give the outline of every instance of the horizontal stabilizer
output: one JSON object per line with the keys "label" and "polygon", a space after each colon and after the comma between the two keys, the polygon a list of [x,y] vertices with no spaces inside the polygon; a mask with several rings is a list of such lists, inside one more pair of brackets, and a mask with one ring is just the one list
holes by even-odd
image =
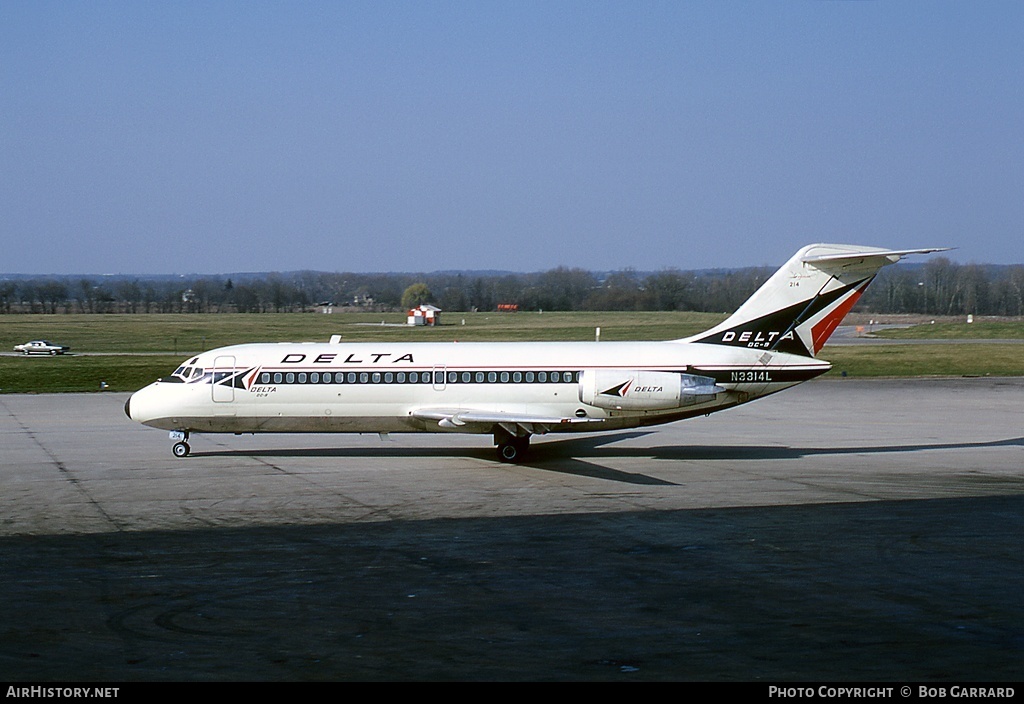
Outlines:
{"label": "horizontal stabilizer", "polygon": [[954,248],[932,248],[901,250],[883,250],[865,247],[850,247],[849,251],[818,255],[808,254],[800,259],[807,263],[830,262],[855,261],[866,259],[886,258],[892,263],[899,261],[902,257],[912,254],[927,254],[945,251],[949,251]]}

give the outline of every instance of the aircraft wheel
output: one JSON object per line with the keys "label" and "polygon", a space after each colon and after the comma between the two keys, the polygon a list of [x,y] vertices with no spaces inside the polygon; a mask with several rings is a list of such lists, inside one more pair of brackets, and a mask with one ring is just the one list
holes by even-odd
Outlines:
{"label": "aircraft wheel", "polygon": [[188,456],[190,453],[190,446],[185,442],[178,442],[172,446],[172,451],[175,456],[181,458]]}
{"label": "aircraft wheel", "polygon": [[523,461],[528,447],[528,438],[514,438],[498,445],[498,449],[499,459],[504,462],[511,463],[517,463]]}

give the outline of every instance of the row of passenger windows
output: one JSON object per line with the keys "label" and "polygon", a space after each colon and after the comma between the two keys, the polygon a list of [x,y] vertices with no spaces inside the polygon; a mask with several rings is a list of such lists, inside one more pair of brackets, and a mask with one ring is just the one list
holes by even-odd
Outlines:
{"label": "row of passenger windows", "polygon": [[576,383],[579,378],[579,372],[567,371],[443,371],[409,372],[261,372],[258,384],[432,384],[535,383]]}

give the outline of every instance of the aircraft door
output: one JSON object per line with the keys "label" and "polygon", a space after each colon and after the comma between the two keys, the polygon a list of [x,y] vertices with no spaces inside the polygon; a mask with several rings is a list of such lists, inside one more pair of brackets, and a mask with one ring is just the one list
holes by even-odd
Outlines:
{"label": "aircraft door", "polygon": [[219,403],[228,403],[234,401],[235,393],[233,378],[235,373],[235,357],[230,355],[216,357],[214,361],[212,384],[212,401]]}

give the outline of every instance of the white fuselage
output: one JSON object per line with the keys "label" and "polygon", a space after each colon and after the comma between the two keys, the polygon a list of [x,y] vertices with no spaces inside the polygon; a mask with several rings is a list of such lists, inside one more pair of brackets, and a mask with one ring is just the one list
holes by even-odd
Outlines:
{"label": "white fuselage", "polygon": [[830,364],[814,357],[881,268],[909,254],[932,252],[936,249],[892,250],[852,245],[811,244],[800,249],[724,322],[691,338],[662,342],[379,343],[292,343],[240,345],[209,351],[187,361],[170,376],[131,395],[124,412],[135,421],[171,431],[175,456],[188,456],[191,432],[442,432],[491,433],[502,461],[520,461],[531,436],[553,432],[599,431],[659,424],[710,413],[788,388],[828,371]]}
{"label": "white fuselage", "polygon": [[[125,411],[135,421],[172,431],[249,433],[266,432],[492,432],[495,422],[486,420],[488,413],[505,414],[514,422],[561,418],[563,423],[538,422],[530,432],[580,432],[652,425],[710,413],[787,388],[829,370],[828,362],[791,354],[679,341],[662,342],[379,343],[291,343],[249,344],[220,348],[191,358],[173,375],[132,394]],[[661,388],[633,386],[622,404],[593,401],[593,379],[612,379],[616,374],[633,379],[646,372],[647,379],[687,376],[714,379],[715,393],[688,397],[674,405],[644,400],[643,393]],[[459,411],[469,411],[485,421],[458,422]],[[590,397],[584,390],[584,377],[591,381]]]}

